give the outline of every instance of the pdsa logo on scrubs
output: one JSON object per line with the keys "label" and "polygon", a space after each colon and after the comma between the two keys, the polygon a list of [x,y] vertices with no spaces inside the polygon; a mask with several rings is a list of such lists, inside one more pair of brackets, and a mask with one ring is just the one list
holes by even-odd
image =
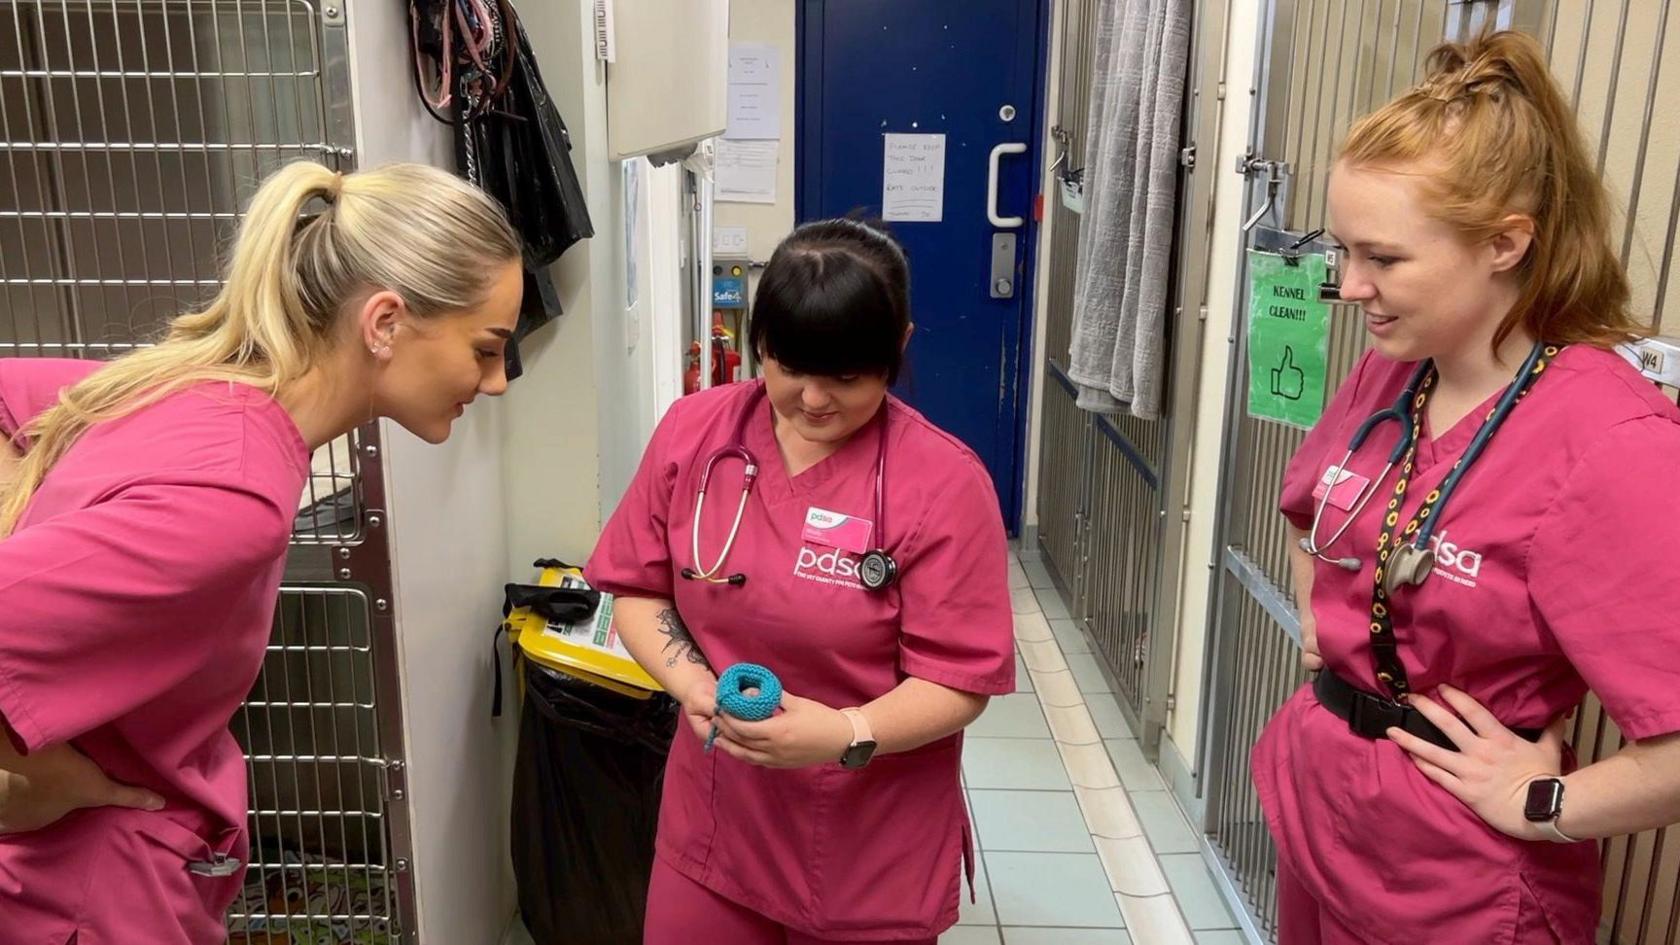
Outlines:
{"label": "pdsa logo on scrubs", "polygon": [[1446,529],[1437,534],[1430,536],[1431,549],[1435,554],[1437,565],[1434,572],[1460,585],[1472,588],[1476,587],[1483,561],[1483,554],[1463,548],[1449,540]]}
{"label": "pdsa logo on scrubs", "polygon": [[859,580],[859,564],[860,558],[838,549],[816,549],[803,544],[799,550],[794,575],[799,578],[834,585],[854,588],[862,590],[863,586]]}

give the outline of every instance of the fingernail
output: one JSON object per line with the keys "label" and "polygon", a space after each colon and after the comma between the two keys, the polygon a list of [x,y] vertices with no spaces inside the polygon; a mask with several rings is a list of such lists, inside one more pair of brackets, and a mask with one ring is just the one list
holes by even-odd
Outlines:
{"label": "fingernail", "polygon": [[165,805],[164,801],[160,798],[156,797],[152,797],[147,802],[145,808],[148,811],[154,812],[162,810]]}

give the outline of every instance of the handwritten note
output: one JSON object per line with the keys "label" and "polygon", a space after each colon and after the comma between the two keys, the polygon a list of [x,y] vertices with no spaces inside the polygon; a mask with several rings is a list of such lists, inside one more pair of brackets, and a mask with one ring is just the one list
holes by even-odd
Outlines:
{"label": "handwritten note", "polygon": [[945,134],[905,134],[889,133],[884,135],[884,153],[882,215],[885,221],[918,222],[942,222],[946,145]]}

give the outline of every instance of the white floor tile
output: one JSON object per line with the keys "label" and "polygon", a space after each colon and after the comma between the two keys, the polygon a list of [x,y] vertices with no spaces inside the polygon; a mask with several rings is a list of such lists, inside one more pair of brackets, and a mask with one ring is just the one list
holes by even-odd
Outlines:
{"label": "white floor tile", "polygon": [[967,735],[974,737],[1002,737],[1043,738],[1052,736],[1043,711],[1035,694],[1028,693],[991,697],[980,717],[967,728]]}
{"label": "white floor tile", "polygon": [[1072,786],[1053,739],[967,737],[964,742],[963,765],[969,790],[999,789],[1004,790],[1071,790]]}

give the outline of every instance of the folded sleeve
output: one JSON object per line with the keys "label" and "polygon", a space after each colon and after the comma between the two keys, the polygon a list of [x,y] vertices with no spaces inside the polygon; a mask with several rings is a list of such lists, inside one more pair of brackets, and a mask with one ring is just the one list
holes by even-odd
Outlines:
{"label": "folded sleeve", "polygon": [[42,412],[56,403],[61,391],[85,378],[100,366],[99,362],[69,359],[9,358],[0,360],[0,438],[11,442],[22,450],[24,446],[19,437],[20,430]]}
{"label": "folded sleeve", "polygon": [[1580,458],[1537,529],[1529,554],[1528,585],[1531,601],[1564,653],[1628,738],[1637,740],[1680,731],[1680,605],[1680,490],[1675,490],[1675,472],[1680,469],[1680,425],[1663,417],[1650,416],[1617,424]]}
{"label": "folded sleeve", "polygon": [[[1375,353],[1367,350],[1337,390],[1327,408],[1287,464],[1283,478],[1279,502],[1280,510],[1288,520],[1302,530],[1310,529],[1316,502],[1313,493],[1326,463],[1333,462],[1345,452],[1346,440],[1340,433],[1347,427],[1348,417],[1358,404],[1362,383]],[[1332,452],[1333,458],[1325,459]]]}
{"label": "folded sleeve", "polygon": [[673,564],[667,527],[679,468],[672,446],[681,422],[679,415],[686,407],[680,400],[670,407],[647,446],[639,467],[626,492],[604,528],[585,569],[585,577],[592,587],[618,596],[668,598],[673,594]]}
{"label": "folded sleeve", "polygon": [[134,712],[206,669],[225,652],[218,601],[252,594],[252,583],[273,583],[286,548],[290,518],[272,500],[232,482],[131,484],[104,502],[32,525],[0,541],[0,711],[29,752],[71,739]]}
{"label": "folded sleeve", "polygon": [[929,504],[929,511],[905,545],[900,564],[901,623],[899,657],[904,674],[958,690],[985,695],[1000,695],[1015,691],[1014,622],[1009,589],[1007,541],[997,498],[988,474],[975,460],[965,458],[964,466]]}

